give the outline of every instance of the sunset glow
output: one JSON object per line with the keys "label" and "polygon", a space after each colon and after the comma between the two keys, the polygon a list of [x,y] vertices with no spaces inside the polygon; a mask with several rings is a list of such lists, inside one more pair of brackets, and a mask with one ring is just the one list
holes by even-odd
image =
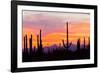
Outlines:
{"label": "sunset glow", "polygon": [[[32,41],[33,41],[32,45],[33,47],[37,47],[37,36],[39,33],[41,28],[42,32],[42,41],[43,47],[48,46],[54,45],[54,44],[58,45],[61,44],[62,46],[62,40],[65,40],[66,42],[66,22],[68,22],[69,26],[68,25],[69,33],[69,41],[73,43],[73,44],[77,44],[76,43],[79,38],[81,40],[81,44],[82,44],[85,37],[86,43],[87,45],[88,43],[88,39],[90,36],[90,16],[89,14],[81,13],[65,13],[61,12],[63,13],[57,12],[59,13],[55,12],[47,12],[31,11],[23,11],[23,34],[22,39],[26,34],[28,37],[29,38],[32,33],[33,38]],[[23,45],[24,40],[22,43]]]}

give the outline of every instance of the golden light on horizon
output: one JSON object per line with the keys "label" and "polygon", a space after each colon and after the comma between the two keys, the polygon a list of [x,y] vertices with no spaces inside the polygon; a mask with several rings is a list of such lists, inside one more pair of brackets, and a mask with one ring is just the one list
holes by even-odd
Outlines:
{"label": "golden light on horizon", "polygon": [[[86,24],[81,24],[81,26],[79,25],[74,26],[76,25],[72,26],[74,25],[70,25],[69,30],[69,41],[73,43],[74,44],[76,44],[78,39],[82,40],[81,41],[81,44],[83,44],[84,38],[85,37],[86,44],[88,44],[88,39],[90,36],[90,30],[89,32],[90,28],[89,30],[90,26]],[[66,43],[66,33],[66,29],[64,29],[65,31],[63,32],[58,31],[60,32],[54,32],[49,34],[49,33],[45,35],[42,35],[42,43],[43,47],[47,46],[51,46],[55,44],[57,45],[61,44],[62,46],[62,40],[65,40]],[[31,33],[33,37],[33,40],[32,38],[33,44],[32,42],[33,47],[37,47],[37,34],[39,34],[39,29],[38,31],[33,29],[31,29],[23,28],[23,38],[26,34],[27,35],[29,40]],[[27,43],[29,44],[29,42]],[[23,42],[22,44],[24,44]],[[29,45],[27,46],[29,47]],[[84,28],[81,28],[82,27]],[[77,29],[74,29],[75,28]],[[43,31],[42,32],[43,34]]]}

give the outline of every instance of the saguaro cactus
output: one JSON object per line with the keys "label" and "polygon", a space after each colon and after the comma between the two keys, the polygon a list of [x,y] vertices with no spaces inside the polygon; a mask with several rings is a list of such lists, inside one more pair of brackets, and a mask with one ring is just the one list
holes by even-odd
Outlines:
{"label": "saguaro cactus", "polygon": [[85,36],[84,38],[84,45],[83,43],[84,47],[84,50],[86,48],[85,45],[86,45],[85,42]]}
{"label": "saguaro cactus", "polygon": [[25,42],[26,40],[25,44],[27,50],[28,49],[27,44],[27,35],[25,37]]}
{"label": "saguaro cactus", "polygon": [[42,30],[40,28],[40,47],[42,50],[42,35],[41,34]]}
{"label": "saguaro cactus", "polygon": [[77,51],[81,50],[80,49],[80,39],[78,39],[77,42]]}
{"label": "saguaro cactus", "polygon": [[33,52],[32,47],[32,34],[29,40],[29,45],[30,51],[30,55],[31,57]]}
{"label": "saguaro cactus", "polygon": [[90,37],[88,37],[88,48],[90,48]]}
{"label": "saguaro cactus", "polygon": [[37,46],[38,50],[40,45],[39,44],[39,35],[37,35]]}
{"label": "saguaro cactus", "polygon": [[27,35],[25,35],[24,38],[24,53],[28,53],[27,41]]}
{"label": "saguaro cactus", "polygon": [[37,34],[37,45],[39,57],[42,53],[42,48],[43,50],[42,45],[42,36],[41,32],[42,32],[40,28],[40,32],[38,36]]}
{"label": "saguaro cactus", "polygon": [[28,51],[28,49],[27,44],[28,46],[27,41],[27,35],[25,35],[24,38],[24,47],[23,54],[23,58],[27,58],[29,54]]}
{"label": "saguaro cactus", "polygon": [[24,37],[24,53],[26,48],[25,43],[25,35]]}
{"label": "saguaro cactus", "polygon": [[32,50],[32,34],[29,40],[29,44],[30,50]]}
{"label": "saguaro cactus", "polygon": [[66,50],[71,46],[72,42],[69,43],[69,34],[68,25],[68,21],[66,24],[66,45],[63,39],[62,41],[63,45],[64,48],[65,46]]}

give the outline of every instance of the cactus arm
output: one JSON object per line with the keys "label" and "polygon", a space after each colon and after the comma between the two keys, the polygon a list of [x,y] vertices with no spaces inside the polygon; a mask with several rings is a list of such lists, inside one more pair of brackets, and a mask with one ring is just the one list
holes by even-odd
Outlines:
{"label": "cactus arm", "polygon": [[72,42],[67,45],[69,46],[65,45],[64,39],[63,41],[62,39],[63,47],[68,49],[69,48],[71,47],[72,43]]}
{"label": "cactus arm", "polygon": [[67,48],[64,42],[64,40],[62,40],[62,41],[64,48]]}

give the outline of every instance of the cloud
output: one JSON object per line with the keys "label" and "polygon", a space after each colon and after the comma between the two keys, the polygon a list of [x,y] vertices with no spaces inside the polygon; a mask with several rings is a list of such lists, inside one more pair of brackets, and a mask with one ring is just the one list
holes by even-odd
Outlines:
{"label": "cloud", "polygon": [[[33,29],[34,30],[38,30],[38,33],[41,28],[43,32],[43,35],[49,34],[55,32],[65,32],[65,27],[66,29],[65,25],[67,21],[68,21],[70,25],[80,26],[83,22],[84,25],[84,23],[89,24],[89,14],[79,13],[64,13],[50,12],[45,12],[31,11],[24,11],[23,14],[23,27],[26,28]],[[76,29],[77,30],[76,26],[74,30],[73,28],[74,31]]]}

